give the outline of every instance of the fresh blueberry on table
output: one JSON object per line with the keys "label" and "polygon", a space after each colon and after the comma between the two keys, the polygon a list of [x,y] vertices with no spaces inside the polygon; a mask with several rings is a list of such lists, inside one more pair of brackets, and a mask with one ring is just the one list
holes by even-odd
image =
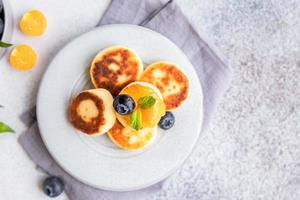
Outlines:
{"label": "fresh blueberry on table", "polygon": [[113,106],[115,110],[115,111],[121,115],[125,115],[129,114],[133,112],[135,108],[135,103],[133,99],[133,98],[128,95],[124,94],[123,94],[116,96],[113,102]]}
{"label": "fresh blueberry on table", "polygon": [[165,130],[167,130],[171,128],[172,128],[175,123],[175,118],[173,114],[174,113],[169,112],[165,112],[167,113],[162,117],[161,118],[159,122],[159,127]]}
{"label": "fresh blueberry on table", "polygon": [[59,177],[53,176],[49,176],[51,177],[46,178],[43,184],[43,190],[46,195],[50,197],[56,197],[60,195],[63,192],[64,188],[64,184],[63,180]]}

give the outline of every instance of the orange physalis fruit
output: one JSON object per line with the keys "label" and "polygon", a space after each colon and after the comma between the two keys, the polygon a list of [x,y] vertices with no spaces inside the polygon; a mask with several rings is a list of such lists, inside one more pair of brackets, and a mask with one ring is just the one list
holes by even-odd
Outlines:
{"label": "orange physalis fruit", "polygon": [[41,11],[37,10],[32,10],[25,13],[20,21],[19,26],[22,32],[28,35],[33,36],[38,36],[42,35],[45,31],[47,27],[47,20],[45,16]]}
{"label": "orange physalis fruit", "polygon": [[34,49],[28,45],[26,44],[22,44],[17,46],[11,52],[9,61],[12,66],[17,69],[22,70],[27,70],[32,69],[35,65],[37,61],[37,55]]}

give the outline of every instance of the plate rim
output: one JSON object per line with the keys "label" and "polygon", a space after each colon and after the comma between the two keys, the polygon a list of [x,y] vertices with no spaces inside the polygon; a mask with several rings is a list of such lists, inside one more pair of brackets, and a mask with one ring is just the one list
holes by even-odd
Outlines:
{"label": "plate rim", "polygon": [[[47,66],[47,68],[44,73],[39,84],[37,96],[36,108],[37,122],[42,140],[47,150],[55,162],[66,172],[71,176],[76,179],[83,183],[96,188],[105,190],[110,191],[120,192],[133,191],[149,187],[159,182],[164,180],[171,175],[181,167],[186,161],[190,156],[194,150],[199,139],[200,138],[203,125],[204,113],[204,102],[203,89],[202,84],[197,74],[193,64],[190,61],[190,60],[182,50],[172,41],[168,38],[162,34],[151,29],[144,27],[132,24],[108,24],[106,25],[102,25],[94,28],[88,31],[77,36],[70,41],[65,44],[55,55],[51,60]],[[85,35],[98,30],[99,29],[117,27],[121,26],[136,29],[140,29],[149,32],[165,39],[174,44],[174,48],[177,48],[182,54],[192,67],[192,71],[196,74],[196,78],[200,87],[199,93],[201,101],[200,117],[198,125],[196,127],[198,131],[196,141],[193,146],[187,154],[185,159],[181,160],[178,164],[157,180],[134,187],[126,188],[113,188],[104,186],[100,186],[96,184],[94,184],[82,179],[70,170],[64,167],[62,163],[57,159],[55,157],[52,153],[50,149],[46,139],[43,133],[43,130],[39,127],[41,126],[40,121],[41,117],[41,100],[42,88],[45,78],[50,71],[50,67],[59,54],[65,50],[70,44],[76,42],[77,39]]]}

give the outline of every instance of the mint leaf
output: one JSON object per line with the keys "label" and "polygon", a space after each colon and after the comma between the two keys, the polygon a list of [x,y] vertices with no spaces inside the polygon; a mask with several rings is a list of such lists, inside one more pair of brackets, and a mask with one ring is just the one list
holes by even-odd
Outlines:
{"label": "mint leaf", "polygon": [[156,103],[156,99],[152,96],[145,96],[141,98],[138,100],[138,102],[141,107],[141,108],[145,109],[150,108]]}
{"label": "mint leaf", "polygon": [[4,42],[0,40],[0,47],[7,48],[13,45],[13,44],[5,42]]}
{"label": "mint leaf", "polygon": [[7,125],[5,123],[1,122],[0,123],[0,133],[9,132],[10,132],[14,133],[15,131]]}
{"label": "mint leaf", "polygon": [[130,116],[130,125],[133,129],[138,130],[142,128],[142,120],[141,111],[138,109],[136,109]]}

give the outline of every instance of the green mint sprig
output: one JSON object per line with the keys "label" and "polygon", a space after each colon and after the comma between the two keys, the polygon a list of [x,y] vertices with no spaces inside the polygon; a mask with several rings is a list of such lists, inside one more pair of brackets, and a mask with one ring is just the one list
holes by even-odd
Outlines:
{"label": "green mint sprig", "polygon": [[141,98],[138,100],[138,102],[141,108],[146,109],[150,108],[156,103],[156,99],[152,96],[145,96]]}
{"label": "green mint sprig", "polygon": [[6,124],[2,122],[0,122],[0,133],[10,132],[13,133],[15,132],[13,129]]}
{"label": "green mint sprig", "polygon": [[0,40],[0,47],[7,48],[12,46],[13,44],[5,42]]}
{"label": "green mint sprig", "polygon": [[136,109],[135,111],[131,113],[130,118],[130,125],[133,129],[138,130],[140,130],[142,127],[142,117],[140,109]]}

